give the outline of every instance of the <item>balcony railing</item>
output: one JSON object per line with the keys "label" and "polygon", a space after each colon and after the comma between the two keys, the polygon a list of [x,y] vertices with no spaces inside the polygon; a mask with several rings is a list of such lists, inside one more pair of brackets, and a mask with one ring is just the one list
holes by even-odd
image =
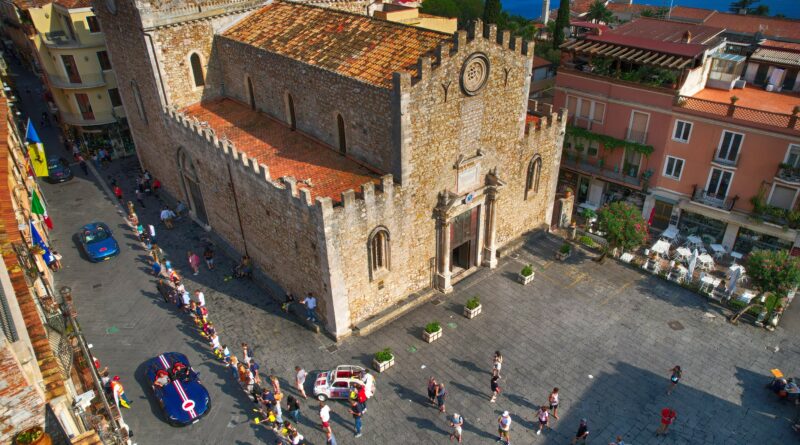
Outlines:
{"label": "balcony railing", "polygon": [[702,113],[726,117],[731,119],[756,123],[763,125],[780,128],[786,128],[792,130],[800,130],[800,115],[771,112],[752,108],[738,106],[731,104],[718,102],[686,96],[678,96],[676,100],[675,105],[686,110],[691,110]]}
{"label": "balcony railing", "polygon": [[712,207],[727,211],[731,210],[739,198],[736,196],[732,198],[728,198],[724,195],[719,194],[714,192],[710,192],[706,190],[700,189],[696,186],[692,195],[692,201],[697,202]]}
{"label": "balcony railing", "polygon": [[[106,81],[103,73],[80,73],[79,76],[71,79],[69,76],[64,76],[57,74],[48,74],[47,76],[51,85],[58,88],[67,89],[82,89],[99,87],[105,85]],[[74,81],[79,80],[78,83]]]}
{"label": "balcony railing", "polygon": [[789,165],[784,164],[780,164],[778,168],[776,173],[776,177],[786,182],[800,183],[800,167],[793,167]]}
{"label": "balcony railing", "polygon": [[576,159],[576,154],[572,153],[563,157],[562,165],[574,170],[591,175],[599,176],[635,187],[642,187],[642,180],[638,177],[633,177],[618,171],[618,168],[611,169],[597,163],[588,161],[583,159]]}
{"label": "balcony railing", "polygon": [[73,49],[99,47],[105,44],[104,36],[101,34],[97,34],[85,40],[81,40],[73,39],[66,35],[66,33],[62,31],[55,31],[57,32],[45,33],[42,36],[42,41],[48,48],[59,49]]}
{"label": "balcony railing", "polygon": [[713,153],[711,161],[714,163],[719,164],[725,166],[734,167],[738,166],[738,162],[739,158],[738,153],[734,160],[730,160],[719,156],[719,151],[717,148]]}
{"label": "balcony railing", "polygon": [[102,125],[116,122],[118,120],[111,114],[97,116],[99,115],[87,113],[84,117],[85,114],[61,112],[60,114],[65,123],[70,125],[81,126]]}
{"label": "balcony railing", "polygon": [[593,122],[590,118],[582,117],[575,115],[573,118],[573,124],[575,127],[587,130],[591,130]]}
{"label": "balcony railing", "polygon": [[647,131],[636,130],[629,128],[627,130],[627,135],[626,140],[630,142],[634,142],[642,144],[646,144],[648,133]]}

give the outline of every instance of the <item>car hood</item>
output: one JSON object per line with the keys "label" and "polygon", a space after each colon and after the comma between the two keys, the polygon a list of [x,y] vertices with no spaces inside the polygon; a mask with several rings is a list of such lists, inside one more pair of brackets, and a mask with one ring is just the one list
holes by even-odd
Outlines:
{"label": "car hood", "polygon": [[88,244],[86,246],[88,251],[93,255],[103,256],[118,249],[118,245],[116,241],[113,237],[108,237],[106,239]]}
{"label": "car hood", "polygon": [[194,380],[188,382],[175,380],[161,389],[161,396],[166,414],[170,420],[186,424],[191,423],[196,419],[202,416],[208,408],[209,402],[209,395],[206,389],[198,382]]}

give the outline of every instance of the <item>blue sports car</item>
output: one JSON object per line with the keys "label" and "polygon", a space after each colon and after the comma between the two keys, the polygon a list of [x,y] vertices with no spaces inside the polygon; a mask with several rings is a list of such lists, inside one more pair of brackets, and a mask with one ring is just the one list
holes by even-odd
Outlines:
{"label": "blue sports car", "polygon": [[173,425],[181,426],[195,423],[210,411],[210,399],[208,391],[200,384],[198,374],[192,369],[186,356],[176,352],[166,352],[145,362],[145,372],[147,379],[151,382],[154,395],[159,403],[168,422]]}
{"label": "blue sports car", "polygon": [[113,237],[112,232],[106,224],[101,222],[92,222],[82,227],[78,235],[79,240],[82,247],[90,261],[97,262],[107,260],[120,253],[119,245]]}

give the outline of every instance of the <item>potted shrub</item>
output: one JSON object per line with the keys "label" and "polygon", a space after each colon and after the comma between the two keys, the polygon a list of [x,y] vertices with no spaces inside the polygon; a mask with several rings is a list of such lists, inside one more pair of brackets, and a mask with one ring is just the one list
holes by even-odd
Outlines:
{"label": "potted shrub", "polygon": [[534,277],[534,272],[530,263],[522,269],[518,275],[518,279],[521,284],[526,285],[533,281]]}
{"label": "potted shrub", "polygon": [[464,307],[464,316],[469,319],[473,318],[480,314],[482,310],[482,306],[478,296],[475,296],[469,299],[468,299]]}
{"label": "potted shrub", "polygon": [[565,195],[567,198],[571,197],[573,193],[573,189],[571,187],[567,187],[565,190]]}
{"label": "potted shrub", "polygon": [[429,323],[425,326],[423,333],[423,338],[427,343],[431,343],[442,336],[442,329],[441,324],[437,321]]}
{"label": "potted shrub", "polygon": [[15,443],[21,445],[51,445],[51,438],[41,427],[37,426],[25,430],[21,432],[16,436]]}
{"label": "potted shrub", "polygon": [[390,348],[386,348],[376,353],[373,360],[373,366],[376,371],[382,372],[394,365],[394,356]]}
{"label": "potted shrub", "polygon": [[565,244],[564,242],[557,253],[556,251],[556,258],[559,260],[563,261],[567,259],[570,255],[572,248],[570,244],[565,242]]}

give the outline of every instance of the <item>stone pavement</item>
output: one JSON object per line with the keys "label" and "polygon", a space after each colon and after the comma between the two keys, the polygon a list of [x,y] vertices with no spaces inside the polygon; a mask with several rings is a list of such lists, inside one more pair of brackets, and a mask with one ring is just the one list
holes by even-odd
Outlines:
{"label": "stone pavement", "polygon": [[[440,297],[370,335],[334,344],[325,336],[312,333],[283,315],[263,290],[248,281],[223,281],[233,263],[221,257],[217,271],[187,274],[186,250],[201,250],[209,235],[187,220],[169,232],[159,225],[160,242],[175,266],[187,277],[187,289],[203,289],[223,342],[240,355],[239,342],[251,343],[264,372],[275,373],[288,393],[295,363],[309,370],[329,369],[340,364],[369,365],[373,352],[389,346],[395,352],[397,365],[377,378],[377,392],[364,419],[364,437],[354,440],[352,422],[343,402],[332,402],[333,428],[340,444],[422,444],[448,442],[449,427],[444,417],[426,405],[425,384],[431,374],[448,385],[448,412],[458,411],[466,418],[465,443],[495,443],[496,419],[504,409],[513,413],[512,443],[568,444],[581,418],[588,418],[591,432],[589,443],[605,445],[620,433],[631,444],[786,444],[796,440],[788,425],[797,414],[793,407],[778,403],[764,387],[770,368],[777,367],[797,375],[800,351],[796,343],[796,325],[771,333],[748,326],[729,326],[721,314],[690,292],[612,261],[600,266],[577,252],[565,264],[551,259],[560,242],[548,236],[533,236],[513,257],[504,258],[496,270],[481,270],[455,286],[455,293]],[[95,353],[112,372],[121,376],[134,408],[123,412],[138,444],[235,444],[274,443],[273,433],[252,423],[250,403],[187,320],[159,298],[146,264],[146,254],[96,177],[84,177],[79,176],[69,183],[43,186],[55,225],[52,242],[63,255],[65,269],[56,275],[57,285],[72,286],[81,326]],[[172,428],[163,422],[142,375],[141,363],[164,350],[186,352],[211,393],[213,406],[210,415],[188,428]],[[80,256],[73,234],[83,223],[98,219],[110,224],[123,249],[119,258],[92,265]],[[534,435],[534,411],[555,385],[562,389],[561,418],[541,436]],[[488,403],[491,356],[498,348],[504,354],[502,393],[496,405]],[[127,158],[98,173],[120,180],[126,193],[132,194],[137,161]],[[325,439],[316,428],[317,404],[310,400],[303,405],[300,429],[310,444],[321,445]],[[668,438],[653,436],[663,406],[674,406],[679,417]],[[444,337],[429,346],[420,339],[423,325],[436,319],[444,324]],[[472,321],[461,317],[463,301],[474,295],[480,295],[484,312]],[[677,363],[684,368],[684,378],[673,395],[665,396],[670,368]],[[514,277],[526,262],[534,265],[536,280],[525,288]],[[144,222],[157,222],[158,201],[150,197],[139,214]],[[51,134],[45,131],[48,153],[56,146]]]}

